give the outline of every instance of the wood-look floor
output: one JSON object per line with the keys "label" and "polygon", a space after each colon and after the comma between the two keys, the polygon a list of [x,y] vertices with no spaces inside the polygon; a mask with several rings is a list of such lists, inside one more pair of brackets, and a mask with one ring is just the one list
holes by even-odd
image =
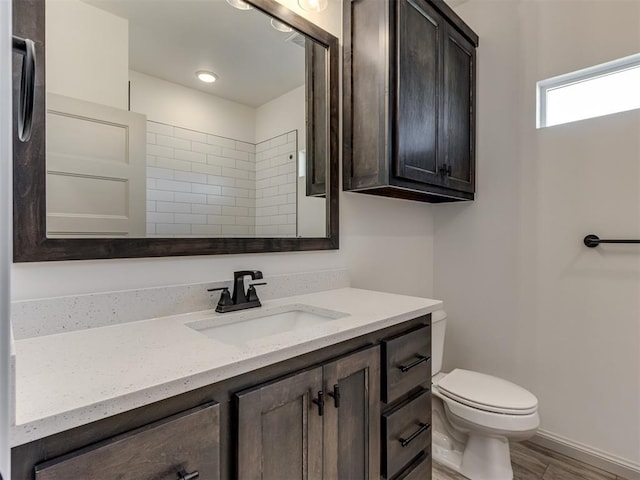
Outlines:
{"label": "wood-look floor", "polygon": [[[515,480],[626,480],[621,477],[583,463],[529,442],[511,443],[511,457]],[[467,480],[463,476],[433,461],[433,480]]]}

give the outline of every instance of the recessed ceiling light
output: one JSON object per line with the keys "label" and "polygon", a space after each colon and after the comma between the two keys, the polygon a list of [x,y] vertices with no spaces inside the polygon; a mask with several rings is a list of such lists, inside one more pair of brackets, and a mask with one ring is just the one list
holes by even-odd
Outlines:
{"label": "recessed ceiling light", "polygon": [[303,10],[316,12],[320,12],[326,9],[328,5],[328,0],[298,0],[298,4]]}
{"label": "recessed ceiling light", "polygon": [[196,74],[197,78],[203,82],[207,83],[211,83],[215,82],[218,78],[219,77],[215,74],[211,72],[207,71],[197,71]]}
{"label": "recessed ceiling light", "polygon": [[228,4],[239,10],[249,10],[253,9],[253,6],[249,4],[242,0],[226,0]]}
{"label": "recessed ceiling light", "polygon": [[288,33],[288,32],[292,32],[293,30],[291,27],[284,23],[275,19],[271,19],[271,26],[275,29],[281,32]]}

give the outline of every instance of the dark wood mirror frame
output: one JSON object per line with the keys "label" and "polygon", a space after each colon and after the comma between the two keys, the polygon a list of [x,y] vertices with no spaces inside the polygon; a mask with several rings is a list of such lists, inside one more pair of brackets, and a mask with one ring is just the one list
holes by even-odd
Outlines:
{"label": "dark wood mirror frame", "polygon": [[[14,262],[24,262],[203,255],[322,250],[339,249],[339,178],[338,141],[339,49],[337,38],[273,0],[246,0],[254,7],[286,23],[328,50],[328,160],[327,236],[315,238],[135,238],[101,239],[52,239],[46,237],[46,204],[45,181],[46,177],[45,112],[44,30],[45,22],[45,0],[13,0],[13,33],[19,37],[32,39],[35,43],[37,61],[35,102],[33,116],[33,130],[31,140],[23,144],[14,133],[13,152],[13,238]],[[20,58],[14,54],[13,83],[13,111],[17,112],[20,83]],[[17,132],[17,116],[14,112],[13,131]]]}

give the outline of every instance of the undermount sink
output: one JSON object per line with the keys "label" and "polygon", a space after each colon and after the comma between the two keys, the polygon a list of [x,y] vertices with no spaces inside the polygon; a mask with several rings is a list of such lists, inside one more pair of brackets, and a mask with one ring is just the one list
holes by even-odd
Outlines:
{"label": "undermount sink", "polygon": [[190,328],[215,340],[229,345],[242,346],[247,344],[251,341],[287,332],[299,331],[335,320],[347,316],[345,313],[303,305],[289,305],[282,307],[278,307],[256,311],[237,313],[221,317],[216,317],[186,324]]}

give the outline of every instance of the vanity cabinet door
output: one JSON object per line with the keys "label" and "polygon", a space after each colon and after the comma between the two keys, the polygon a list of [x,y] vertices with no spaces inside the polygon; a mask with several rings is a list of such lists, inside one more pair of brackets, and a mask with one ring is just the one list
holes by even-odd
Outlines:
{"label": "vanity cabinet door", "polygon": [[377,480],[380,476],[380,346],[375,346],[352,354],[325,365],[324,370],[324,379],[326,398],[324,425],[324,479],[348,479]]}
{"label": "vanity cabinet door", "polygon": [[220,479],[220,428],[219,405],[215,403],[195,408],[179,414],[46,462],[35,467],[35,480],[77,480],[81,479],[102,480],[174,480],[182,478],[195,478],[216,480]]}
{"label": "vanity cabinet door", "polygon": [[238,410],[238,425],[237,466],[238,478],[244,480],[282,480],[286,479],[317,480],[322,479],[322,419],[320,407],[314,402],[318,397],[318,392],[322,391],[322,367],[311,369],[236,394]]}

